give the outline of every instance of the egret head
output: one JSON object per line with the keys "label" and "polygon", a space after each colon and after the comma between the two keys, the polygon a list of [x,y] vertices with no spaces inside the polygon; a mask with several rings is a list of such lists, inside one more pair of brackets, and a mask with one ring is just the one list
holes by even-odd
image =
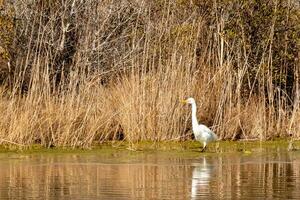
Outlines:
{"label": "egret head", "polygon": [[195,99],[190,97],[190,98],[187,99],[183,101],[183,103],[192,104],[196,103],[195,102]]}

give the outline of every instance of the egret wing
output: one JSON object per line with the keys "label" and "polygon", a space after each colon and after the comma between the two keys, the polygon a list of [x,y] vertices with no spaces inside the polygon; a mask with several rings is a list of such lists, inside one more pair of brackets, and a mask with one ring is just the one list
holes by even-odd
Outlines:
{"label": "egret wing", "polygon": [[205,134],[207,138],[211,138],[211,140],[217,140],[217,136],[216,135],[211,129],[206,126],[202,124],[200,124],[199,127],[200,128],[202,133]]}

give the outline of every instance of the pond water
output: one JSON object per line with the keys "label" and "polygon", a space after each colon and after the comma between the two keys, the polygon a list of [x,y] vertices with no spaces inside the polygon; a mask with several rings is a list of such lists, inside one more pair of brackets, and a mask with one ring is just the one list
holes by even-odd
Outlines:
{"label": "pond water", "polygon": [[38,153],[32,154],[0,153],[0,199],[132,199],[262,199],[300,199],[300,152],[288,152],[284,149],[274,149],[270,150],[258,150],[246,153],[206,153],[194,152],[190,155],[186,153],[154,152],[142,153],[144,152],[116,151],[109,153],[96,152],[92,153],[72,153],[54,154]]}

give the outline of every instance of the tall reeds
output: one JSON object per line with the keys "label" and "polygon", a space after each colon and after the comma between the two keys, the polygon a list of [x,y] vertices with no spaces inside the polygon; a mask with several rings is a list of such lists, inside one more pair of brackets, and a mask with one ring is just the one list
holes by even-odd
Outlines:
{"label": "tall reeds", "polygon": [[[223,139],[269,139],[275,137],[293,135],[296,139],[300,134],[299,119],[299,56],[291,60],[289,56],[282,66],[278,63],[276,38],[277,15],[273,13],[270,28],[265,30],[269,35],[254,47],[250,46],[256,41],[250,41],[248,27],[240,21],[239,28],[230,28],[234,24],[229,22],[230,11],[218,9],[224,4],[187,1],[92,1],[80,2],[68,0],[64,1],[16,2],[16,33],[15,44],[12,48],[11,63],[12,67],[7,75],[7,84],[1,91],[0,109],[2,116],[0,123],[0,143],[24,146],[38,143],[48,147],[52,146],[89,147],[95,142],[124,139],[131,142],[146,140],[156,141],[171,140],[184,140],[190,138],[190,108],[180,104],[181,99],[191,96],[197,99],[199,120],[209,126]],[[286,55],[297,52],[300,48],[289,50],[292,38],[286,42]],[[270,9],[278,10],[278,4],[268,5]],[[247,20],[243,13],[239,13],[240,20]],[[230,6],[239,6],[238,2],[232,1]],[[292,8],[299,12],[299,7]]]}

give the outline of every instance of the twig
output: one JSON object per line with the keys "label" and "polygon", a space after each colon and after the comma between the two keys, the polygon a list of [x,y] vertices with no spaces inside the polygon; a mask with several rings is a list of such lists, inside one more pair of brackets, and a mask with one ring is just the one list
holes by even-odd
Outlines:
{"label": "twig", "polygon": [[25,146],[25,145],[14,142],[8,140],[2,139],[0,139],[3,143],[4,142],[12,144],[21,146]]}

